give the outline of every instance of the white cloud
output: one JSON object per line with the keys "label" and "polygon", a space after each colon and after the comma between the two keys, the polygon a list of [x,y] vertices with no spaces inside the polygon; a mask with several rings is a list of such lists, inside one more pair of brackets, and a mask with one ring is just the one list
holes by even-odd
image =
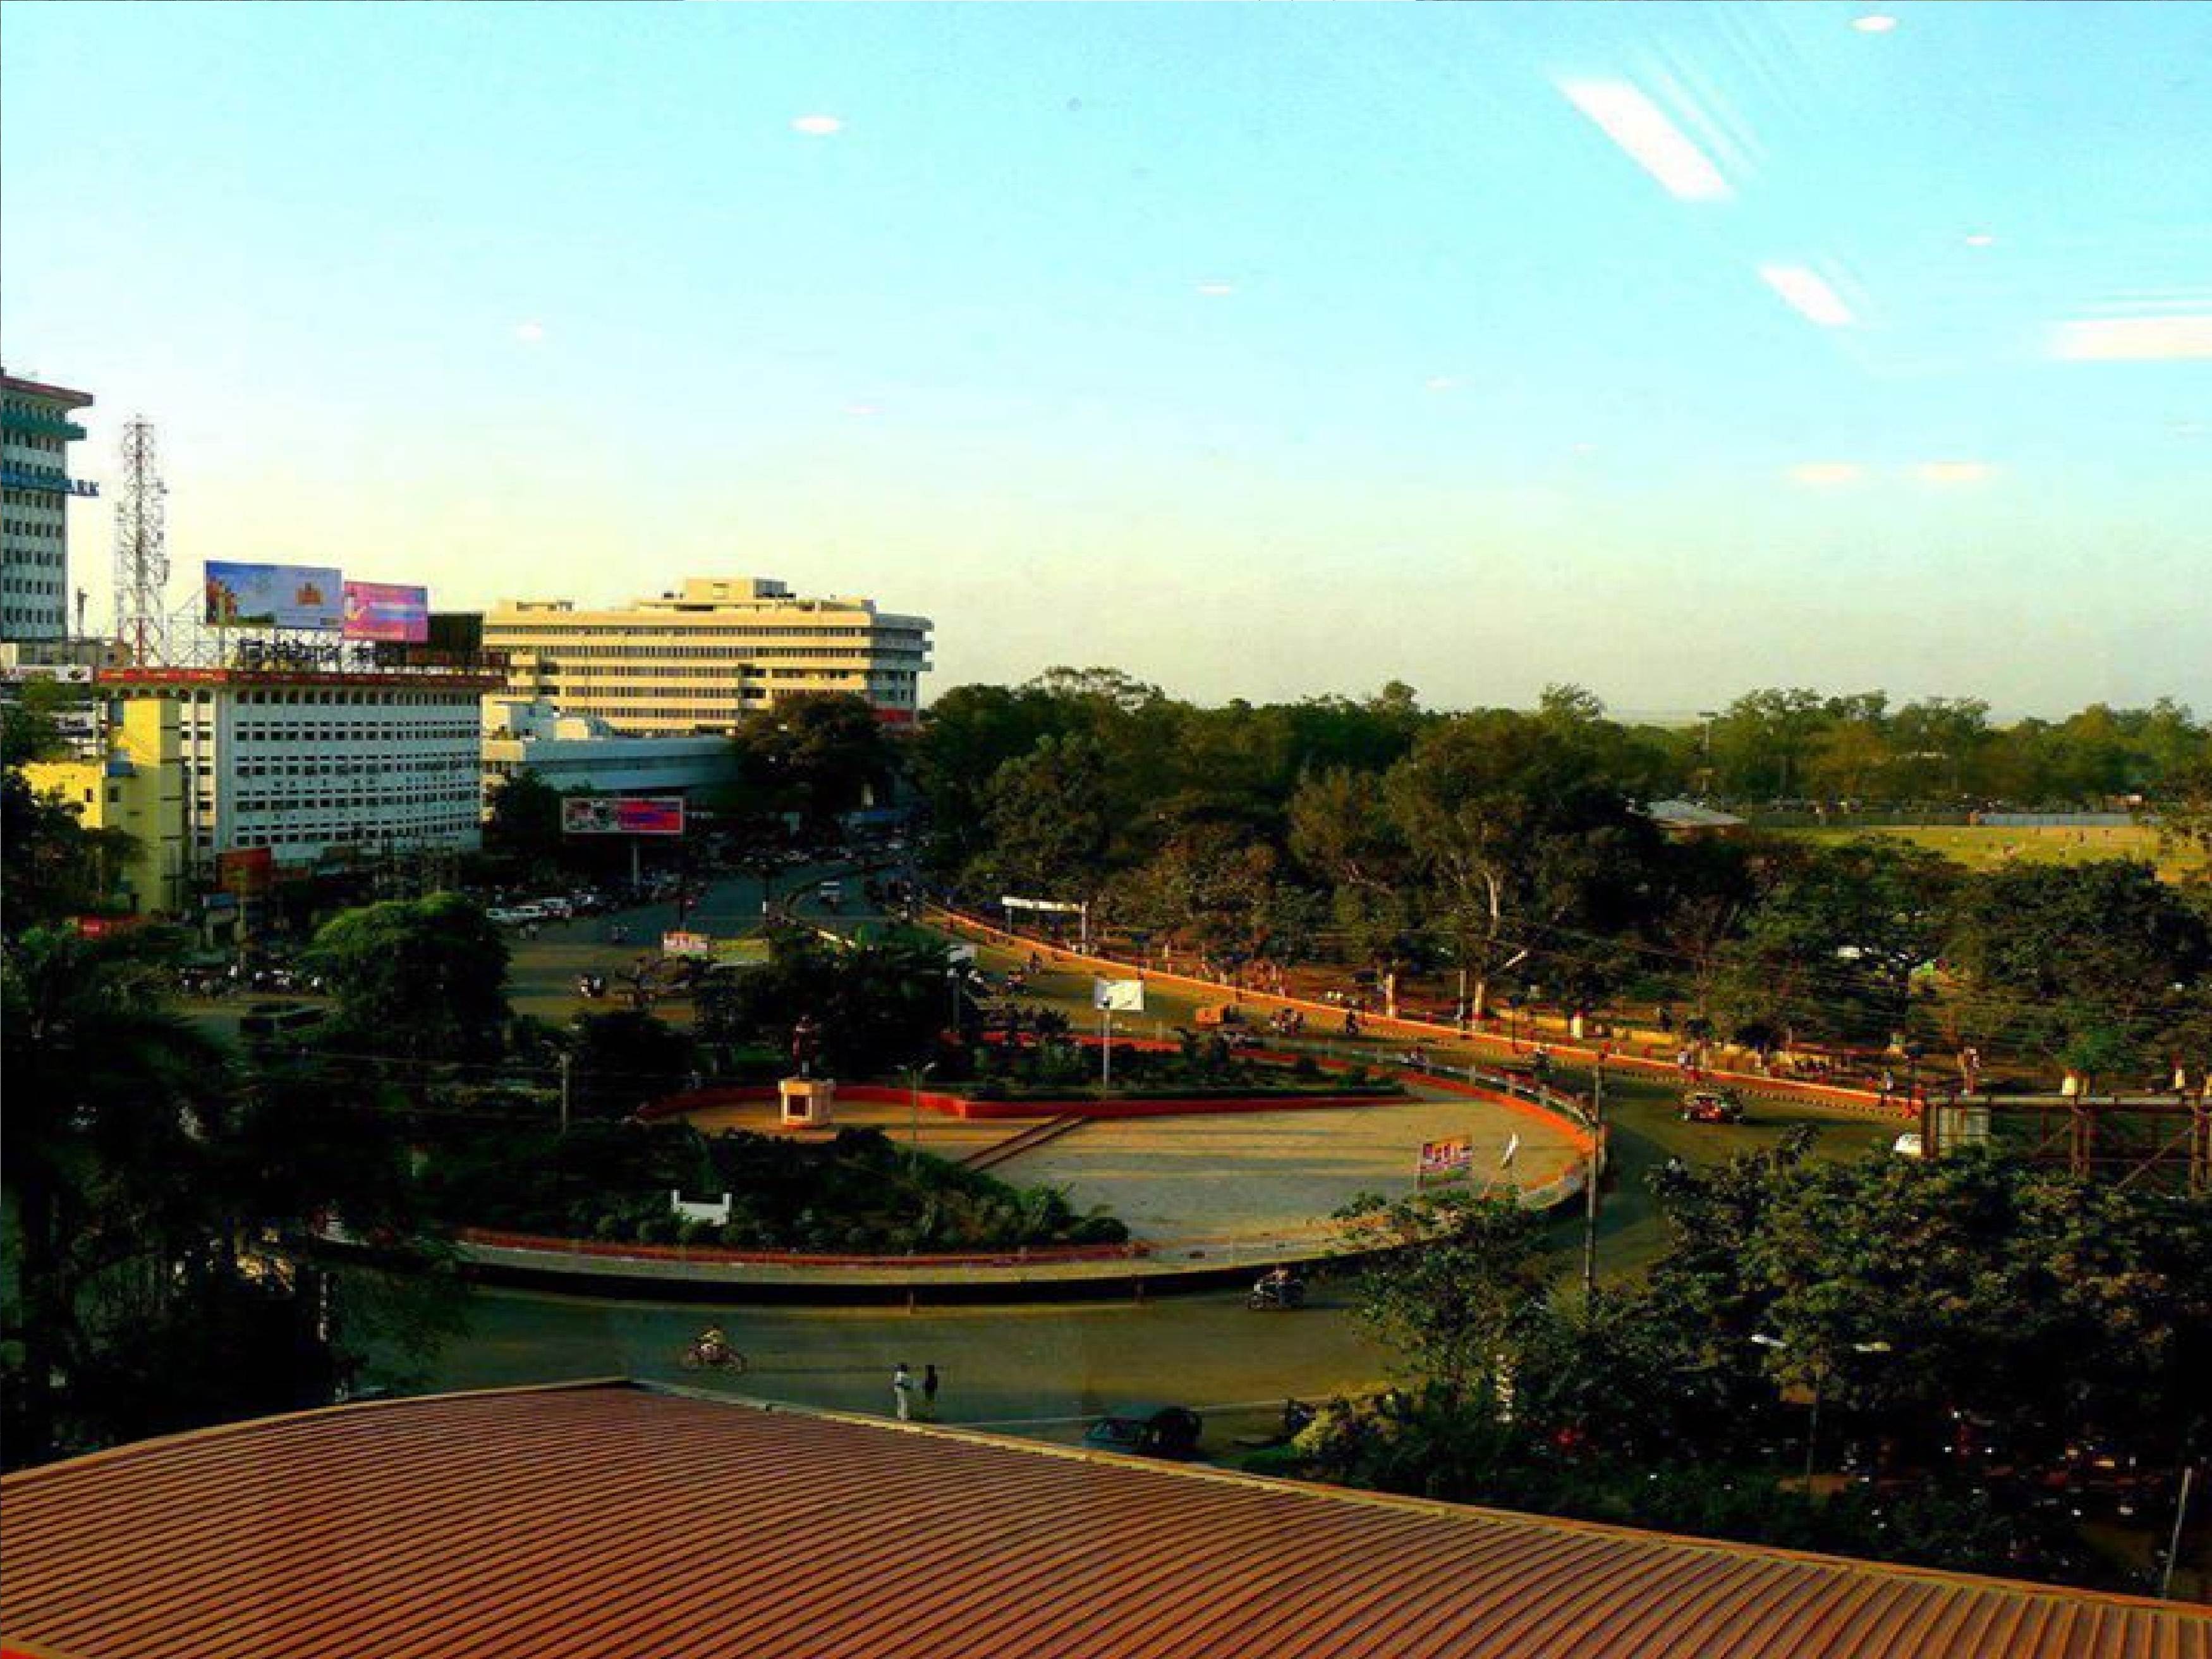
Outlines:
{"label": "white cloud", "polygon": [[514,336],[518,341],[530,344],[540,343],[547,338],[547,330],[542,323],[535,320],[526,320],[517,325],[514,330]]}
{"label": "white cloud", "polygon": [[2057,325],[2051,343],[2051,356],[2067,361],[2154,361],[2212,357],[2212,314],[2123,317],[2069,321]]}
{"label": "white cloud", "polygon": [[1684,200],[1718,200],[1729,198],[1733,191],[1716,164],[1640,90],[1625,81],[1575,82],[1559,82],[1559,89],[1570,101],[1671,194]]}
{"label": "white cloud", "polygon": [[1864,469],[1859,463],[1832,460],[1798,463],[1788,469],[1789,476],[1798,483],[1818,487],[1837,485],[1856,482],[1863,476]]}
{"label": "white cloud", "polygon": [[845,123],[839,118],[825,114],[810,114],[795,118],[790,124],[792,130],[811,136],[829,136],[841,132]]}
{"label": "white cloud", "polygon": [[1232,295],[1236,292],[1235,284],[1225,281],[1212,280],[1200,283],[1196,286],[1196,292],[1203,295],[1218,297]]}
{"label": "white cloud", "polygon": [[1856,320],[1850,308],[1826,280],[1807,267],[1769,264],[1759,267],[1759,275],[1792,307],[1816,325],[1832,327],[1850,325]]}
{"label": "white cloud", "polygon": [[1993,475],[1996,469],[1989,463],[1975,460],[1950,459],[1923,462],[1914,468],[1915,475],[1923,482],[1938,484],[1961,484],[1984,482]]}

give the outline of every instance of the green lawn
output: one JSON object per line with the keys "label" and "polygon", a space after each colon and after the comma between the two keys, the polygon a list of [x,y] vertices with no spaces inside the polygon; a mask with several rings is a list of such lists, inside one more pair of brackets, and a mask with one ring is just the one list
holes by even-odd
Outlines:
{"label": "green lawn", "polygon": [[1863,825],[1849,828],[1790,829],[1774,833],[1826,844],[1838,844],[1863,836],[1898,838],[1935,850],[1974,870],[2001,867],[2009,862],[2071,863],[2122,857],[2148,859],[2157,865],[2161,877],[2172,881],[2204,866],[2202,857],[2161,855],[2154,830],[2138,825],[2079,829],[1948,826],[1944,827]]}

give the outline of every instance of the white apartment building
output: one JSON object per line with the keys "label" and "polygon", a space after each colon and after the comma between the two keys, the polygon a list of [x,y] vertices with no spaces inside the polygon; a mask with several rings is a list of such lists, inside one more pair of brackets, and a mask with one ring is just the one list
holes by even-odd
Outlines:
{"label": "white apartment building", "polygon": [[106,671],[97,676],[101,690],[112,698],[166,698],[178,703],[189,863],[202,880],[213,873],[219,855],[264,850],[275,867],[311,866],[331,854],[475,849],[481,845],[482,697],[497,686],[496,676],[447,671],[370,672],[132,668]]}
{"label": "white apartment building", "polygon": [[864,696],[887,723],[910,723],[919,706],[919,676],[928,668],[929,619],[878,611],[870,599],[799,598],[781,581],[763,579],[686,578],[678,591],[639,599],[625,609],[580,611],[569,601],[501,601],[484,616],[483,647],[509,657],[507,690],[514,696],[547,699],[568,714],[596,717],[617,732],[638,736],[730,732],[744,718],[796,694],[834,692]]}
{"label": "white apartment building", "polygon": [[71,595],[67,558],[67,503],[71,497],[96,495],[96,485],[68,477],[68,445],[86,436],[85,429],[68,418],[71,411],[92,404],[92,394],[0,374],[0,641],[27,643],[62,641],[69,635]]}
{"label": "white apartment building", "polygon": [[673,737],[627,737],[596,717],[568,714],[544,701],[492,696],[483,700],[483,781],[488,811],[492,793],[503,781],[526,770],[559,793],[616,795],[682,794],[720,787],[734,782],[735,755],[727,736],[714,733]]}

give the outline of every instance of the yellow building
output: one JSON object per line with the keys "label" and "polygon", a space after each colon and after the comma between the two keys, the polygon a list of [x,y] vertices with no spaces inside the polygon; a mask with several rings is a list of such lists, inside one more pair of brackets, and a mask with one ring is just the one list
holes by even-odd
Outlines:
{"label": "yellow building", "polygon": [[687,578],[678,591],[638,599],[629,608],[581,611],[568,601],[501,601],[483,617],[483,645],[507,655],[510,696],[546,699],[568,714],[597,718],[623,736],[659,736],[727,731],[793,695],[832,692],[865,696],[887,725],[910,723],[919,705],[918,680],[927,667],[931,623],[925,617],[881,612],[866,599],[795,597],[783,582],[769,580]]}
{"label": "yellow building", "polygon": [[132,837],[132,852],[114,878],[114,890],[134,915],[181,915],[186,907],[187,821],[179,704],[171,700],[132,698],[112,704],[107,724],[105,757],[28,763],[23,769],[27,783],[41,794],[58,796],[77,812],[86,829],[118,830]]}

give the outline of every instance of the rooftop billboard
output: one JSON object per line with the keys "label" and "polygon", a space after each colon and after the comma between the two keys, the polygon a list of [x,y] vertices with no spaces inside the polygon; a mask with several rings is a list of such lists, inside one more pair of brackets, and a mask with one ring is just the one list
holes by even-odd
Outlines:
{"label": "rooftop billboard", "polygon": [[343,635],[348,638],[425,644],[429,632],[428,592],[425,586],[393,585],[348,580],[343,584]]}
{"label": "rooftop billboard", "polygon": [[340,571],[332,568],[210,562],[204,564],[205,622],[213,627],[258,627],[336,632],[343,629],[343,580]]}

